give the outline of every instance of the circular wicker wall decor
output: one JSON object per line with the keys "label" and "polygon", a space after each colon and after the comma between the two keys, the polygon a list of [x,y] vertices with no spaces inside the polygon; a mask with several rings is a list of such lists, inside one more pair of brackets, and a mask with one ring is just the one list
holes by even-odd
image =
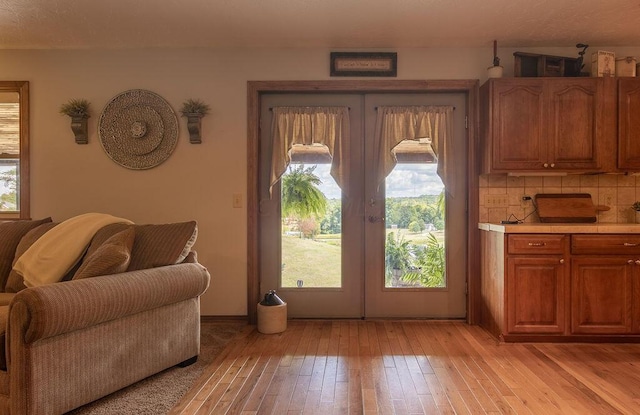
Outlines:
{"label": "circular wicker wall decor", "polygon": [[112,99],[105,107],[100,117],[98,128],[99,136],[103,149],[113,161],[127,168],[134,169],[149,169],[162,163],[171,155],[177,143],[178,135],[178,121],[175,113],[168,103],[160,96],[150,91],[137,89],[125,91]]}

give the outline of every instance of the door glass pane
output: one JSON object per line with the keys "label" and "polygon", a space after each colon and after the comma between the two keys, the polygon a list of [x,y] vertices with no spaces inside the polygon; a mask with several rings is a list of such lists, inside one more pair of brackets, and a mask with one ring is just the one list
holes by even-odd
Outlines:
{"label": "door glass pane", "polygon": [[281,286],[285,288],[341,288],[341,247],[342,219],[341,190],[329,173],[331,166],[330,162],[324,162],[316,156],[302,155],[303,150],[295,146],[292,152],[292,162],[282,178],[282,189]]}
{"label": "door glass pane", "polygon": [[446,286],[445,267],[444,186],[436,171],[436,162],[401,162],[402,157],[398,157],[399,162],[385,181],[385,218],[386,230],[385,253],[385,288],[441,288]]}

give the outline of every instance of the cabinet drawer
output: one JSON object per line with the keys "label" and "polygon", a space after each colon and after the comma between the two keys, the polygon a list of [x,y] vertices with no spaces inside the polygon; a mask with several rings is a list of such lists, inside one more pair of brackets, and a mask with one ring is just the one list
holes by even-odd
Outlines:
{"label": "cabinet drawer", "polygon": [[571,240],[571,254],[577,254],[613,255],[640,255],[640,235],[632,234],[612,234],[610,235],[572,235]]}
{"label": "cabinet drawer", "polygon": [[508,254],[562,254],[565,252],[566,240],[567,239],[566,235],[554,234],[512,234],[508,236]]}

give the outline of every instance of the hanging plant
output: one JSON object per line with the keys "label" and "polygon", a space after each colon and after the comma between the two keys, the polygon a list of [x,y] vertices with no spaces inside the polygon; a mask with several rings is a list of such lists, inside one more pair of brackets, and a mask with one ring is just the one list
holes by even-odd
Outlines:
{"label": "hanging plant", "polygon": [[66,103],[61,105],[60,110],[59,110],[61,114],[69,116],[73,118],[79,117],[80,118],[89,118],[89,108],[90,104],[88,100],[84,99],[72,99]]}

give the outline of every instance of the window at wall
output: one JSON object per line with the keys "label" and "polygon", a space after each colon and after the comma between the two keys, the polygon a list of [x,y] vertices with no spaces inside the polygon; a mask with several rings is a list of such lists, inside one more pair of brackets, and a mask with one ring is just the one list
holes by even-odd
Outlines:
{"label": "window at wall", "polygon": [[28,82],[0,82],[0,219],[29,218],[28,147]]}

